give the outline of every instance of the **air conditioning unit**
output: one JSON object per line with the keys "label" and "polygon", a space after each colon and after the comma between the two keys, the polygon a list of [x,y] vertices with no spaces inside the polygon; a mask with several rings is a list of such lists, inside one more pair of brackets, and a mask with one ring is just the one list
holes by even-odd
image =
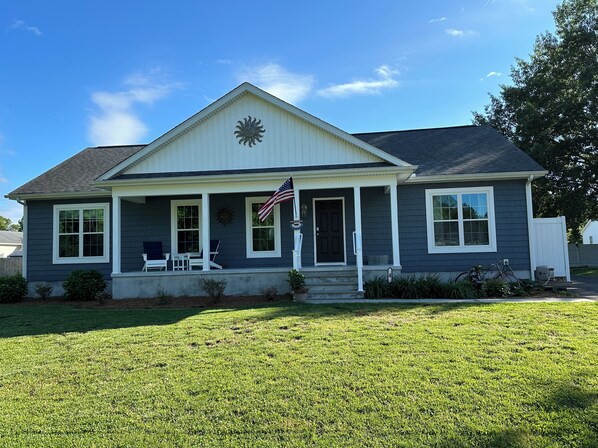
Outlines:
{"label": "air conditioning unit", "polygon": [[535,276],[536,280],[545,281],[547,281],[553,278],[554,278],[554,268],[553,266],[545,265],[540,265],[542,266],[537,266],[537,267],[535,271]]}

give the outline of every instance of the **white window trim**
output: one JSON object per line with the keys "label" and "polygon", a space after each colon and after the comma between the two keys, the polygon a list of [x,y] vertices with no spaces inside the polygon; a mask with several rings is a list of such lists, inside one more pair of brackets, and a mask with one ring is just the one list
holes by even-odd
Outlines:
{"label": "white window trim", "polygon": [[[84,204],[59,204],[53,206],[53,264],[100,263],[110,263],[110,207],[109,203],[86,203]],[[104,253],[103,257],[86,257],[82,256],[76,257],[59,257],[59,212],[65,210],[79,210],[81,213],[85,209],[102,209],[104,212]],[[83,234],[82,226],[80,226],[79,236],[80,240],[80,254],[82,253],[83,247],[81,243],[81,237]]]}
{"label": "white window trim", "polygon": [[265,203],[270,197],[246,197],[245,200],[246,222],[246,250],[247,258],[281,258],[281,236],[280,213],[280,204],[275,205],[272,211],[274,218],[274,239],[275,249],[272,251],[254,251],[252,245],[252,204],[257,203]]}
{"label": "white window trim", "polygon": [[172,256],[176,256],[180,255],[178,252],[178,245],[177,222],[177,216],[176,211],[178,206],[182,206],[193,205],[198,206],[199,215],[199,250],[201,253],[202,247],[202,199],[187,199],[185,200],[171,200],[171,250],[170,252]]}
{"label": "white window trim", "polygon": [[[493,190],[491,185],[486,187],[447,188],[441,189],[426,189],[425,193],[426,207],[428,253],[466,253],[493,252],[497,252],[496,229]],[[459,227],[459,236],[460,246],[435,246],[434,230],[433,207],[432,197],[436,195],[467,194],[484,193],[487,195],[489,245],[464,246],[463,221],[461,202],[459,199],[458,217]]]}

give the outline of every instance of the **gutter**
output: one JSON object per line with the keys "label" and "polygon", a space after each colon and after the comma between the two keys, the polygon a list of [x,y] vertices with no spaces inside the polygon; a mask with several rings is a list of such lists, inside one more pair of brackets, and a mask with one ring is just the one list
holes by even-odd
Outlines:
{"label": "gutter", "polygon": [[536,267],[535,244],[535,230],[533,220],[533,202],[531,184],[534,179],[534,175],[530,175],[527,179],[525,187],[526,191],[527,220],[528,232],[529,257],[530,261],[530,280],[533,280]]}

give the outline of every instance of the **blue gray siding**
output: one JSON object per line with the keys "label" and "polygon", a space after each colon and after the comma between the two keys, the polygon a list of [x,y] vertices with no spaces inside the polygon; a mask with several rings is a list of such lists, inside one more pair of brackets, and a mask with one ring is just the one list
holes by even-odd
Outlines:
{"label": "blue gray siding", "polygon": [[[403,272],[440,272],[465,270],[476,263],[489,264],[501,258],[509,258],[514,270],[529,270],[529,258],[525,189],[524,181],[493,182],[498,252],[493,253],[449,254],[428,254],[427,247],[425,199],[425,189],[476,186],[488,186],[488,182],[451,184],[402,185],[398,187],[400,250]],[[271,192],[260,192],[248,194],[216,194],[210,196],[211,238],[222,240],[217,261],[226,268],[292,267],[293,232],[289,224],[292,217],[292,202],[281,203],[281,257],[267,258],[247,258],[246,247],[245,197],[250,196],[268,196]],[[191,198],[187,196],[171,197],[148,197],[144,205],[122,201],[121,236],[122,272],[140,271],[143,265],[142,254],[143,241],[162,241],[165,251],[171,252],[171,200]],[[52,212],[54,204],[111,202],[107,199],[56,201],[28,201],[28,281],[63,281],[72,269],[97,269],[108,279],[112,270],[110,263],[92,264],[52,265]],[[363,243],[365,261],[370,255],[388,255],[392,261],[390,195],[385,193],[383,187],[361,188]],[[352,234],[355,229],[353,189],[335,189],[331,190],[306,190],[300,192],[300,203],[307,205],[307,214],[304,218],[302,262],[304,266],[314,266],[314,249],[313,198],[343,197],[345,208],[345,236],[347,263],[354,266]],[[216,223],[216,211],[223,206],[234,211],[234,221],[226,225]]]}
{"label": "blue gray siding", "polygon": [[[465,270],[475,264],[489,264],[503,258],[509,258],[513,270],[529,270],[529,251],[526,206],[525,181],[503,181],[505,182],[451,183],[416,185],[406,185],[398,187],[399,221],[399,235],[402,272],[452,272]],[[425,200],[425,189],[460,187],[489,186],[494,185],[494,199],[496,226],[497,252],[452,254],[428,254]]]}
{"label": "blue gray siding", "polygon": [[90,199],[47,201],[27,201],[28,212],[27,227],[27,280],[31,282],[45,281],[50,282],[64,281],[72,270],[81,269],[94,269],[100,271],[106,279],[110,279],[111,269],[111,263],[71,264],[53,264],[52,260],[53,240],[53,205],[58,204],[74,204],[103,202],[111,203],[111,197],[102,199]]}

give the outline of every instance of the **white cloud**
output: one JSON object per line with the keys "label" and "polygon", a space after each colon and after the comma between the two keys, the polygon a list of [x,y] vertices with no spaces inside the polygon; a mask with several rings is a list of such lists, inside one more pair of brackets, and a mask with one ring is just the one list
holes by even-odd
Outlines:
{"label": "white cloud", "polygon": [[136,104],[152,105],[155,101],[165,98],[174,90],[180,87],[180,83],[157,83],[145,75],[135,74],[128,77],[124,83],[126,89],[118,92],[107,92],[101,91],[93,93],[91,98],[100,111],[91,116],[88,131],[88,138],[95,146],[140,143],[147,133],[147,126],[143,123],[134,110]]}
{"label": "white cloud", "polygon": [[26,24],[23,20],[19,20],[15,19],[12,24],[8,27],[7,28],[8,31],[12,31],[19,30],[30,32],[41,37],[42,33],[39,28]]}
{"label": "white cloud", "polygon": [[503,74],[500,72],[490,71],[486,76],[486,78],[495,77],[499,77]]}
{"label": "white cloud", "polygon": [[265,65],[245,70],[239,78],[243,81],[247,81],[258,86],[273,95],[283,100],[293,104],[301,101],[311,92],[314,82],[313,76],[293,73],[289,72],[280,65],[274,63],[270,63]]}
{"label": "white cloud", "polygon": [[333,84],[325,88],[318,91],[318,95],[325,97],[345,97],[353,95],[371,95],[380,94],[382,90],[398,87],[399,83],[395,78],[399,75],[398,71],[390,68],[386,64],[375,69],[378,79],[356,80],[348,83],[338,84]]}
{"label": "white cloud", "polygon": [[449,20],[445,17],[442,17],[438,18],[430,19],[428,23],[434,23],[443,22]]}
{"label": "white cloud", "polygon": [[446,34],[456,37],[462,37],[473,36],[478,34],[476,31],[472,30],[464,30],[458,29],[450,28],[445,30]]}

